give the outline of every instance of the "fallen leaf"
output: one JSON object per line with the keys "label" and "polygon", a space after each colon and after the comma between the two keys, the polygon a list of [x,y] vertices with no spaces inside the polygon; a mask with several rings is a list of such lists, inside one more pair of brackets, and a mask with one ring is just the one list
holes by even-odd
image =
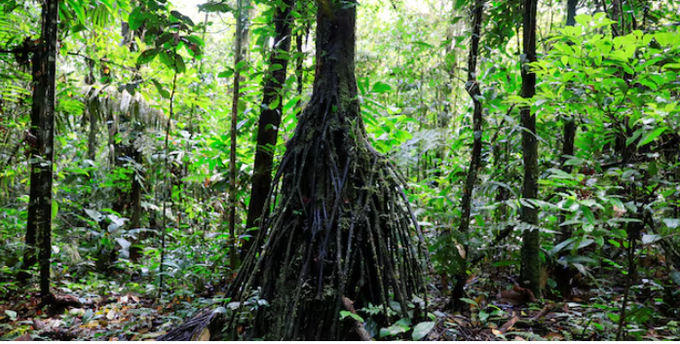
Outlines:
{"label": "fallen leaf", "polygon": [[210,341],[210,332],[208,328],[205,328],[199,335],[194,338],[192,338],[192,341]]}
{"label": "fallen leaf", "polygon": [[503,324],[499,330],[500,333],[504,333],[508,331],[511,327],[515,325],[515,324],[519,319],[519,317],[515,314],[513,314],[513,317]]}
{"label": "fallen leaf", "polygon": [[556,333],[555,333],[550,333],[546,335],[545,338],[551,340],[561,340],[565,338],[560,334]]}
{"label": "fallen leaf", "polygon": [[27,333],[14,339],[14,341],[32,341],[31,335]]}
{"label": "fallen leaf", "polygon": [[519,336],[514,336],[516,337],[512,340],[519,341],[525,341],[527,340]]}

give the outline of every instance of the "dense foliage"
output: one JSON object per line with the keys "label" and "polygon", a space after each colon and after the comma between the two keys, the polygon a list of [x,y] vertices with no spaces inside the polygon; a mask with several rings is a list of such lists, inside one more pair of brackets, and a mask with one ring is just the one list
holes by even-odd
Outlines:
{"label": "dense foliage", "polygon": [[[541,1],[534,18],[526,6],[533,0],[366,0],[359,3],[328,0],[212,0],[199,4],[190,1],[142,0],[34,1],[0,0],[0,251],[0,339],[155,339],[191,318],[206,319],[206,311],[233,316],[227,330],[196,331],[192,338],[251,338],[261,309],[289,307],[266,298],[281,285],[297,291],[293,309],[324,294],[338,304],[331,315],[357,338],[410,339],[680,339],[680,6],[671,0]],[[320,286],[333,275],[322,276],[325,255],[309,255],[317,247],[357,264],[356,275],[338,274],[362,295],[336,295]],[[333,44],[334,35],[317,45],[318,20],[333,20],[337,3],[356,8],[356,41]],[[330,227],[336,213],[343,229],[351,228],[345,251],[295,232],[304,217],[299,209],[314,210],[314,234]],[[316,50],[357,45],[351,65],[352,77],[337,90],[317,85],[326,66],[336,71],[337,56]],[[285,267],[258,275],[264,243],[283,252],[270,257],[266,267],[285,265],[307,274],[306,261],[322,266],[308,281],[318,295],[294,284]],[[34,172],[52,168],[50,212],[32,209],[38,185]],[[55,64],[53,112],[41,96],[41,64]],[[37,119],[42,112],[54,115],[54,152],[42,152],[44,126]],[[367,218],[357,231],[386,247],[351,249],[357,213]],[[49,4],[58,4],[57,40],[45,41]],[[46,222],[51,230],[51,246],[39,230]],[[41,51],[56,42],[56,61]],[[292,323],[298,314],[292,310],[279,318]],[[318,148],[324,151],[310,161],[306,150]],[[379,285],[369,297],[363,282]],[[43,267],[36,258],[41,254],[51,257]],[[37,217],[38,232],[30,234]]]}

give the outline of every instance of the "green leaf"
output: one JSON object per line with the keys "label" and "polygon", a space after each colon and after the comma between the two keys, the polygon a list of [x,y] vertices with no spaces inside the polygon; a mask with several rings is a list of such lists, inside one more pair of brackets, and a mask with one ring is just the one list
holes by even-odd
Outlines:
{"label": "green leaf", "polygon": [[128,22],[129,28],[132,31],[139,29],[143,24],[146,18],[147,18],[146,13],[142,13],[141,10],[142,10],[141,6],[137,6],[137,7],[133,9],[128,18]]}
{"label": "green leaf", "polygon": [[661,236],[654,234],[646,234],[642,236],[642,241],[645,245],[653,243],[662,239]]}
{"label": "green leaf", "polygon": [[148,63],[154,59],[158,54],[159,53],[159,49],[150,49],[146,50],[140,54],[137,60],[137,64],[139,65],[143,65]]}
{"label": "green leaf", "polygon": [[662,127],[654,130],[645,135],[637,145],[638,148],[647,144],[651,142],[666,131],[667,127]]}
{"label": "green leaf", "polygon": [[5,314],[9,317],[11,321],[16,321],[17,319],[17,312],[12,310],[5,310]]}
{"label": "green leaf", "polygon": [[272,101],[273,102],[269,104],[269,109],[272,110],[276,109],[279,106],[280,102],[280,97],[278,97]]}
{"label": "green leaf", "polygon": [[170,94],[169,91],[165,90],[161,84],[155,79],[151,79],[152,82],[157,89],[158,91],[164,99],[168,99],[170,98]]}
{"label": "green leaf", "polygon": [[670,275],[672,279],[676,284],[680,285],[680,271],[675,271],[670,274]]}
{"label": "green leaf", "polygon": [[193,35],[188,36],[182,37],[184,38],[188,41],[202,47],[206,44],[204,42],[200,37]]}
{"label": "green leaf", "polygon": [[204,12],[209,12],[207,13],[216,12],[225,13],[235,11],[231,7],[224,3],[214,3],[211,2],[199,5],[198,4],[199,11]]}
{"label": "green leaf", "polygon": [[391,91],[391,89],[390,85],[381,82],[377,82],[373,85],[372,92],[373,93],[385,93]]}
{"label": "green leaf", "polygon": [[478,306],[477,302],[471,299],[467,298],[460,298],[459,300],[469,304],[471,305]]}
{"label": "green leaf", "polygon": [[680,225],[680,219],[676,218],[665,218],[662,220],[666,226],[670,229],[675,229],[679,227]]}
{"label": "green leaf", "polygon": [[595,217],[590,208],[587,206],[582,205],[581,207],[581,211],[588,222],[590,224],[595,224]]}
{"label": "green leaf", "polygon": [[340,314],[341,317],[340,318],[341,320],[347,317],[350,317],[355,320],[362,323],[364,322],[364,319],[358,315],[354,313],[347,311],[341,311]]}
{"label": "green leaf", "polygon": [[172,12],[171,10],[171,15],[176,18],[189,25],[190,26],[194,26],[194,24],[190,17],[186,16],[175,10],[173,10]]}
{"label": "green leaf", "polygon": [[218,73],[217,77],[222,78],[229,78],[234,74],[234,70],[233,69],[229,69]]}
{"label": "green leaf", "polygon": [[427,322],[422,322],[416,325],[414,328],[412,335],[412,339],[415,341],[421,340],[423,338],[434,328],[436,322],[430,321]]}
{"label": "green leaf", "polygon": [[175,59],[175,71],[179,73],[183,73],[186,71],[186,67],[182,56],[178,54],[175,53],[174,55]]}
{"label": "green leaf", "polygon": [[56,218],[57,215],[59,210],[59,204],[56,199],[53,199],[52,202],[52,214],[51,212],[52,219]]}
{"label": "green leaf", "polygon": [[407,319],[401,319],[391,326],[387,328],[381,328],[380,333],[379,332],[380,337],[393,336],[398,335],[398,334],[407,332],[411,328],[409,327],[410,321]]}

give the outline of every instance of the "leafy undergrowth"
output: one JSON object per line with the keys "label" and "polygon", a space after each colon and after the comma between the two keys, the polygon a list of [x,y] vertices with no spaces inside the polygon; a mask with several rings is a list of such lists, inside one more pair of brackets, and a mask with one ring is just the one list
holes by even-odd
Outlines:
{"label": "leafy undergrowth", "polygon": [[86,286],[79,286],[72,289],[59,288],[54,291],[60,301],[60,306],[41,308],[39,294],[35,289],[3,296],[4,301],[0,302],[0,340],[141,340],[152,340],[162,335],[169,329],[194,314],[197,310],[223,300],[218,293],[211,298],[184,296],[172,296],[160,302],[155,297],[133,293],[113,282],[109,282],[110,289],[99,295]]}
{"label": "leafy undergrowth", "polygon": [[[468,294],[471,298],[465,300],[469,305],[469,309],[462,314],[434,311],[437,318],[436,325],[427,338],[432,340],[614,340],[618,331],[623,294],[620,281],[610,279],[592,280],[593,286],[584,286],[575,290],[572,300],[564,302],[541,300],[534,302],[525,302],[518,300],[523,304],[512,306],[513,300],[504,298],[517,293],[508,292],[512,283],[497,285],[498,289],[491,291],[495,284],[491,276],[500,276],[495,270],[493,274],[485,273],[471,277],[468,281]],[[646,279],[642,279],[631,287],[631,298],[628,302],[626,320],[621,339],[630,340],[680,340],[680,309],[669,306],[663,294],[667,291],[653,281]],[[440,296],[434,298],[433,308],[443,309],[447,300]],[[680,296],[680,288],[674,287],[674,297]]]}
{"label": "leafy undergrowth", "polygon": [[[484,272],[469,277],[466,290],[469,298],[464,299],[468,306],[464,312],[450,312],[447,308],[448,301],[432,283],[429,298],[430,321],[414,324],[401,319],[388,328],[378,329],[366,326],[372,338],[385,340],[422,338],[428,340],[615,340],[619,326],[623,280],[607,277],[593,279],[574,289],[574,297],[567,302],[522,299],[523,288],[513,287],[509,268],[489,268]],[[153,340],[204,308],[216,308],[225,301],[223,292],[211,292],[195,298],[180,289],[168,292],[161,301],[151,294],[98,276],[97,283],[90,281],[53,289],[60,300],[61,307],[41,308],[38,292],[34,287],[13,290],[2,295],[0,303],[0,340]],[[680,310],[669,303],[680,294],[679,287],[663,287],[653,280],[642,278],[631,285],[631,298],[628,303],[623,339],[652,340],[680,340]],[[361,319],[367,325],[377,309],[357,309],[355,319]]]}

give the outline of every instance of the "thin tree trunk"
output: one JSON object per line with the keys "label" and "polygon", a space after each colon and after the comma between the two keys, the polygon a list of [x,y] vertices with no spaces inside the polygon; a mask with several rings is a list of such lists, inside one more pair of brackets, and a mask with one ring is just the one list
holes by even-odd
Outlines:
{"label": "thin tree trunk", "polygon": [[[262,218],[268,216],[268,210],[264,206],[269,195],[272,181],[272,175],[273,161],[279,126],[281,121],[283,106],[283,88],[286,77],[290,49],[292,20],[291,10],[295,0],[283,0],[282,6],[278,7],[273,19],[276,30],[274,44],[269,64],[271,70],[265,81],[263,93],[262,108],[258,130],[257,143],[252,180],[252,186],[246,226],[252,236],[257,236]],[[254,240],[243,241],[242,257],[246,255]]]}
{"label": "thin tree trunk", "polygon": [[[574,153],[574,146],[576,131],[575,117],[566,114],[563,120],[564,124],[563,131],[563,145],[561,163],[561,169],[567,173],[571,173],[572,166],[566,164],[567,156],[572,156]],[[555,280],[563,298],[567,299],[571,299],[571,289],[570,280],[573,275],[571,268],[559,265],[556,270]],[[559,217],[560,229],[560,234],[557,238],[557,244],[570,238],[572,234],[572,229],[570,225],[562,225],[566,221],[566,217],[563,212]],[[566,22],[567,26],[574,26],[577,0],[567,0],[567,18]]]}
{"label": "thin tree trunk", "polygon": [[[38,187],[41,183],[40,164],[41,155],[40,148],[42,147],[41,132],[41,121],[44,111],[47,85],[43,52],[43,48],[37,47],[33,54],[33,63],[32,67],[33,79],[33,92],[31,110],[31,126],[28,136],[28,143],[29,161],[31,170],[27,225],[27,229],[25,239],[26,248],[22,264],[22,270],[27,270],[34,266],[37,262],[36,248],[37,242],[37,234],[41,223],[42,215],[40,215],[39,205],[40,191]],[[18,275],[19,280],[27,280],[31,275],[24,271]],[[46,9],[44,7],[42,16],[44,21]]]}
{"label": "thin tree trunk", "polygon": [[242,67],[241,63],[244,59],[244,43],[247,39],[248,31],[248,14],[249,0],[238,0],[238,12],[236,20],[236,30],[234,80],[232,104],[232,111],[230,133],[231,140],[229,173],[230,179],[229,204],[228,223],[229,221],[229,238],[230,242],[229,247],[230,266],[235,269],[237,264],[236,239],[236,205],[238,184],[237,181],[236,165],[237,131],[240,92],[241,72]]}
{"label": "thin tree trunk", "polygon": [[[462,217],[458,232],[464,236],[469,230],[471,211],[471,203],[473,191],[477,177],[477,171],[481,166],[482,140],[482,105],[479,97],[481,94],[480,87],[476,75],[480,37],[484,3],[484,0],[476,0],[472,9],[473,16],[472,27],[472,34],[468,62],[468,79],[466,83],[466,90],[472,99],[474,107],[473,112],[473,141],[472,152],[465,185],[463,190],[463,194],[461,206]],[[467,278],[466,254],[461,257],[458,272],[455,277],[456,281],[452,297],[453,304],[455,308],[459,308],[462,304],[459,299],[464,296],[464,289]],[[464,243],[464,250],[467,251],[467,243]]]}
{"label": "thin tree trunk", "polygon": [[[524,173],[522,194],[523,202],[521,210],[521,221],[529,226],[524,231],[522,236],[521,259],[521,284],[531,290],[536,297],[540,297],[541,293],[540,271],[541,267],[540,260],[540,232],[537,227],[538,223],[538,210],[535,205],[526,204],[531,200],[536,200],[538,192],[538,145],[536,129],[536,117],[531,112],[531,106],[523,106],[520,111],[521,117]],[[532,98],[535,94],[536,80],[536,74],[531,72],[529,63],[536,61],[536,22],[537,0],[524,0],[523,48],[523,60],[521,64],[522,85],[521,96],[526,99]]]}

